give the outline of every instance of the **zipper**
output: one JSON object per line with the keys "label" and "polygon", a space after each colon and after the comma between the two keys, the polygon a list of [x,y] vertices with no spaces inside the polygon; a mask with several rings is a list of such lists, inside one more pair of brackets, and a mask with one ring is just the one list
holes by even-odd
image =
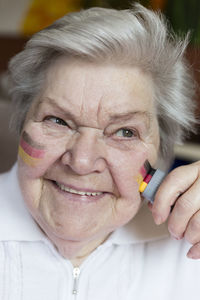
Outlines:
{"label": "zipper", "polygon": [[76,267],[74,267],[73,270],[73,287],[72,294],[76,296],[78,292],[78,281],[80,273],[80,268]]}

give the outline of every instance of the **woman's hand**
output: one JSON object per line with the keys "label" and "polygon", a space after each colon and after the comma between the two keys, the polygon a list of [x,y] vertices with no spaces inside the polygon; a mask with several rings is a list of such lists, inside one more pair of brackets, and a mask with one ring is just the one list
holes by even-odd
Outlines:
{"label": "woman's hand", "polygon": [[[158,224],[164,223],[169,216],[168,227],[169,231],[174,238],[179,239],[185,238],[190,243],[193,245],[188,252],[187,256],[191,258],[198,259],[200,258],[200,161],[188,165],[179,167],[169,173],[157,191],[153,206],[150,204],[154,220]],[[171,213],[170,213],[172,205],[174,205]]]}

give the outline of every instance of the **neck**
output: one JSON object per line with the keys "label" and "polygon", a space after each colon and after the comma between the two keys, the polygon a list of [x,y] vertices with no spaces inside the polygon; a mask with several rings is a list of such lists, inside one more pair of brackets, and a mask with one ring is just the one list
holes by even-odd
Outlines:
{"label": "neck", "polygon": [[88,256],[100,245],[108,238],[108,235],[98,239],[92,240],[88,242],[70,241],[65,240],[59,241],[55,243],[55,241],[53,241],[58,251],[64,258],[69,259],[74,267],[79,267]]}

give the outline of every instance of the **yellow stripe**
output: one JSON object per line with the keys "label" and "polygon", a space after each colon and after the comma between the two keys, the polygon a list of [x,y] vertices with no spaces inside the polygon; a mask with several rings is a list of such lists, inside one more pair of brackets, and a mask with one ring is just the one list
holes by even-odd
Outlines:
{"label": "yellow stripe", "polygon": [[139,190],[141,193],[144,192],[145,188],[147,187],[147,183],[143,181],[140,185]]}
{"label": "yellow stripe", "polygon": [[137,183],[140,185],[143,181],[143,177],[140,173],[136,178]]}
{"label": "yellow stripe", "polygon": [[36,32],[37,32],[51,24],[56,20],[58,19],[69,12],[75,11],[79,11],[82,7],[82,1],[80,0],[56,0],[58,1],[52,0],[29,0],[30,5],[25,16],[22,20],[21,28],[22,32],[26,35],[31,35]]}
{"label": "yellow stripe", "polygon": [[34,158],[30,156],[23,150],[21,146],[19,146],[18,151],[18,153],[19,155],[26,164],[32,167],[36,166],[40,160],[41,159],[35,158]]}

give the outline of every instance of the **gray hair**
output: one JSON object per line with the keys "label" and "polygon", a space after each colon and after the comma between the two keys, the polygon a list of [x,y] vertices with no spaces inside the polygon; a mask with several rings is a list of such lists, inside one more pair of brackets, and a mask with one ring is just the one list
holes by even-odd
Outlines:
{"label": "gray hair", "polygon": [[166,20],[160,13],[149,10],[137,3],[130,10],[121,10],[98,8],[92,8],[75,13],[71,13],[56,21],[50,26],[35,34],[27,43],[25,49],[14,57],[9,64],[11,83],[11,95],[15,106],[14,121],[14,127],[20,132],[32,101],[40,91],[45,78],[45,74],[50,64],[60,56],[65,56],[82,59],[92,62],[120,64],[125,64],[138,67],[151,74],[155,85],[155,97],[161,142],[160,151],[161,157],[168,160],[171,156],[174,144],[182,141],[188,131],[194,130],[195,120],[194,83],[190,70],[184,57],[184,52],[188,43],[188,35],[182,40],[169,30]]}

